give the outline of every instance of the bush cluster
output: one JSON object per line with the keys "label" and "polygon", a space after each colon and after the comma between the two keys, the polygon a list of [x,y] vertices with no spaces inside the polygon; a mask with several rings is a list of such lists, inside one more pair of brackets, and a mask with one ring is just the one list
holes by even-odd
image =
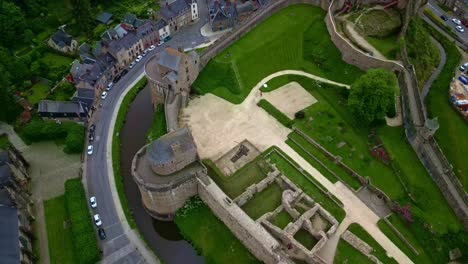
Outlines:
{"label": "bush cluster", "polygon": [[265,99],[261,99],[258,103],[258,107],[259,106],[265,110],[265,111],[271,115],[276,119],[282,124],[286,127],[291,128],[293,124],[293,120],[292,120],[280,111]]}
{"label": "bush cluster", "polygon": [[85,264],[90,263],[95,263],[101,258],[94,231],[92,219],[87,206],[87,201],[83,185],[79,179],[70,179],[65,182],[65,192],[66,208],[70,218],[73,243],[77,259],[77,263],[81,263]]}

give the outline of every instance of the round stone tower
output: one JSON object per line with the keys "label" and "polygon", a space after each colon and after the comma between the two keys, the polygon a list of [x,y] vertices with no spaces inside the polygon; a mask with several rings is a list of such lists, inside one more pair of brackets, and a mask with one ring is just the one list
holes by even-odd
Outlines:
{"label": "round stone tower", "polygon": [[187,200],[198,193],[196,175],[200,173],[206,173],[206,169],[199,160],[197,151],[189,129],[184,127],[167,134],[140,149],[133,159],[132,166],[132,175],[139,188],[141,195],[143,204],[148,213],[154,218],[161,220],[172,220],[177,210],[182,207]]}

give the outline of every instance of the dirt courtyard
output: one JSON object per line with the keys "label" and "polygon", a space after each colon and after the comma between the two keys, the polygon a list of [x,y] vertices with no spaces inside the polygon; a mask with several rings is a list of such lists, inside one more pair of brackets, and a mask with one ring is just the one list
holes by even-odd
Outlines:
{"label": "dirt courtyard", "polygon": [[271,92],[263,93],[262,97],[268,101],[273,105],[279,110],[291,119],[295,119],[294,118],[295,113],[317,102],[317,99],[315,98],[308,92],[297,82],[291,82]]}

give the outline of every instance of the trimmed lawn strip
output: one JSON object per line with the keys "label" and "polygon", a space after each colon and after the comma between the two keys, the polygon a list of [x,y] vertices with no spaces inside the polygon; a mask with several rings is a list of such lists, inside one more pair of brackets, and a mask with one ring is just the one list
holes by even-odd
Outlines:
{"label": "trimmed lawn strip", "polygon": [[226,225],[211,212],[210,208],[197,197],[190,199],[182,208],[178,210],[174,221],[180,230],[184,238],[189,241],[196,249],[199,254],[204,256],[207,263],[260,263],[231,232]]}
{"label": "trimmed lawn strip", "polygon": [[24,93],[27,93],[26,99],[31,105],[35,105],[39,103],[38,102],[46,98],[47,94],[49,91],[50,87],[40,82],[38,83],[37,83],[33,86],[27,91]]}
{"label": "trimmed lawn strip", "polygon": [[[321,8],[302,4],[298,4],[286,8],[277,12],[267,19],[210,61],[194,83],[194,90],[200,94],[212,93],[235,104],[241,103],[257,83],[263,78],[277,71],[290,69],[306,71],[325,78],[350,84],[364,72],[355,67],[344,62],[339,51],[332,42],[330,38],[324,22],[325,12]],[[273,57],[271,51],[275,52]]]}
{"label": "trimmed lawn strip", "polygon": [[44,202],[44,209],[47,232],[48,244],[50,260],[50,264],[73,263],[78,263],[74,254],[75,251],[73,245],[73,236],[71,231],[71,227],[69,223],[70,220],[67,211],[65,203],[65,196],[62,195]]}
{"label": "trimmed lawn strip", "polygon": [[437,141],[447,158],[454,168],[455,173],[464,187],[465,191],[468,191],[468,162],[465,161],[468,156],[468,125],[450,104],[448,97],[449,86],[452,80],[455,75],[455,71],[458,65],[461,61],[461,55],[456,46],[429,25],[425,24],[426,28],[429,30],[433,37],[437,39],[443,46],[447,55],[447,61],[442,71],[431,87],[426,99],[426,103],[429,115],[432,117],[438,117],[438,121],[440,126],[435,135]]}
{"label": "trimmed lawn strip", "polygon": [[278,184],[272,183],[266,188],[260,192],[255,194],[247,203],[242,206],[243,211],[248,215],[254,220],[256,220],[267,212],[271,212],[281,205],[282,194],[283,190]]}
{"label": "trimmed lawn strip", "polygon": [[398,263],[392,258],[388,257],[386,252],[379,243],[372,238],[359,224],[353,223],[348,228],[348,230],[361,239],[373,248],[373,252],[371,254],[378,258],[378,259],[384,263]]}
{"label": "trimmed lawn strip", "polygon": [[165,113],[163,104],[158,104],[154,113],[152,124],[148,132],[147,133],[147,138],[146,143],[151,143],[152,141],[156,140],[167,133],[166,122]]}
{"label": "trimmed lawn strip", "polygon": [[293,132],[288,135],[288,137],[294,139],[294,143],[290,138],[285,142],[290,146],[307,161],[318,170],[334,184],[338,179],[326,169],[316,161],[310,157],[310,155],[300,148],[295,142],[305,149],[322,163],[330,170],[335,173],[338,177],[353,189],[358,190],[361,186],[361,185],[358,179],[353,177],[347,173],[341,168],[336,164],[328,158],[318,149],[297,133]]}
{"label": "trimmed lawn strip", "polygon": [[7,150],[10,145],[10,143],[8,139],[8,136],[5,134],[1,135],[0,136],[0,149]]}
{"label": "trimmed lawn strip", "polygon": [[[340,203],[338,199],[331,194],[328,194],[321,190],[327,190],[311,176],[304,171],[304,173],[308,176],[306,177],[278,153],[282,153],[284,156],[288,156],[279,149],[273,146],[274,151],[268,157],[273,164],[275,164],[279,171],[280,171],[288,178],[319,204],[332,215],[336,218],[338,222],[341,222],[344,218],[346,214],[343,208],[335,202]],[[299,166],[288,157],[289,161],[293,163],[297,167]],[[269,150],[266,151],[268,154]]]}
{"label": "trimmed lawn strip", "polygon": [[131,211],[128,206],[128,202],[125,195],[123,183],[123,176],[121,175],[120,160],[120,132],[123,126],[128,110],[130,104],[135,98],[140,91],[146,87],[147,80],[144,76],[140,81],[137,82],[125,96],[119,109],[118,114],[116,119],[115,128],[112,140],[112,159],[113,169],[116,187],[121,205],[128,223],[131,228],[134,229],[136,228],[136,224]]}
{"label": "trimmed lawn strip", "polygon": [[289,223],[293,221],[293,218],[284,210],[283,210],[279,213],[271,220],[273,224],[280,228],[280,229],[284,229]]}
{"label": "trimmed lawn strip", "polygon": [[266,177],[270,169],[263,159],[263,155],[260,155],[252,161],[245,165],[233,174],[234,175],[227,176],[223,174],[213,161],[209,160],[202,160],[208,170],[208,174],[223,191],[232,199],[234,199],[245,191],[247,187],[259,182]]}
{"label": "trimmed lawn strip", "polygon": [[391,35],[383,38],[371,37],[365,37],[365,38],[368,42],[385,56],[386,58],[391,59],[395,59],[399,53],[400,51],[399,46],[398,35]]}
{"label": "trimmed lawn strip", "polygon": [[334,264],[350,264],[354,263],[365,264],[371,264],[375,263],[373,262],[368,258],[362,254],[343,239],[340,239],[337,247],[336,252],[334,259]]}
{"label": "trimmed lawn strip", "polygon": [[273,117],[280,123],[286,127],[291,128],[292,124],[293,124],[293,120],[290,119],[273,105],[265,99],[262,99],[258,102],[258,106],[265,110],[265,111]]}

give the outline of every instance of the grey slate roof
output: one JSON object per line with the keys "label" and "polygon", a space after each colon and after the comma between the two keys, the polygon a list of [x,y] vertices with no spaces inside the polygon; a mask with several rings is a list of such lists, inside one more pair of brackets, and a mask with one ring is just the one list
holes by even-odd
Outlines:
{"label": "grey slate roof", "polygon": [[162,20],[157,21],[155,26],[158,30],[164,28],[164,27],[168,25],[167,24],[164,20],[160,19]]}
{"label": "grey slate roof", "polygon": [[11,201],[8,194],[5,190],[0,190],[0,259],[2,264],[16,264],[20,263],[20,254],[19,237],[18,214],[16,208],[11,207]]}
{"label": "grey slate roof", "polygon": [[169,133],[163,136],[152,143],[148,146],[147,153],[147,158],[151,163],[156,164],[166,164],[176,159],[173,149],[176,144],[178,149],[181,153],[189,152],[196,153],[196,147],[190,132],[188,128],[184,127]]}
{"label": "grey slate roof", "polygon": [[[158,64],[175,71],[178,71],[179,69],[179,65],[181,58],[180,56],[174,55],[169,53],[168,50],[169,48],[161,52],[160,55],[159,59],[157,61]],[[170,52],[173,53],[175,52]]]}
{"label": "grey slate roof", "polygon": [[127,13],[124,17],[122,21],[123,22],[130,25],[133,25],[136,19],[137,19],[136,15],[129,13]]}
{"label": "grey slate roof", "polygon": [[190,6],[188,2],[185,0],[177,0],[172,3],[161,8],[160,13],[163,18],[167,20],[169,20],[178,16],[184,13],[188,11],[186,10],[190,10]]}
{"label": "grey slate roof", "polygon": [[72,37],[66,33],[62,30],[60,30],[55,33],[51,37],[54,43],[58,45],[60,47],[69,46],[71,45]]}
{"label": "grey slate roof", "polygon": [[237,13],[240,14],[245,12],[249,12],[254,10],[255,8],[253,1],[245,1],[247,2],[237,4],[236,7]]}
{"label": "grey slate roof", "polygon": [[99,14],[96,19],[99,22],[105,24],[107,24],[112,17],[113,15],[107,12],[103,12]]}
{"label": "grey slate roof", "polygon": [[144,23],[139,26],[138,27],[136,31],[138,37],[141,38],[146,35],[156,30],[157,30],[156,27],[155,23],[154,23],[151,21],[144,21]]}
{"label": "grey slate roof", "polygon": [[165,78],[169,80],[171,82],[175,83],[178,79],[178,75],[173,71],[170,72],[163,77],[163,79]]}
{"label": "grey slate roof", "polygon": [[83,108],[79,103],[73,102],[65,102],[46,100],[41,100],[38,105],[38,112],[41,113],[74,113],[72,114],[79,113],[83,113],[85,112]]}

